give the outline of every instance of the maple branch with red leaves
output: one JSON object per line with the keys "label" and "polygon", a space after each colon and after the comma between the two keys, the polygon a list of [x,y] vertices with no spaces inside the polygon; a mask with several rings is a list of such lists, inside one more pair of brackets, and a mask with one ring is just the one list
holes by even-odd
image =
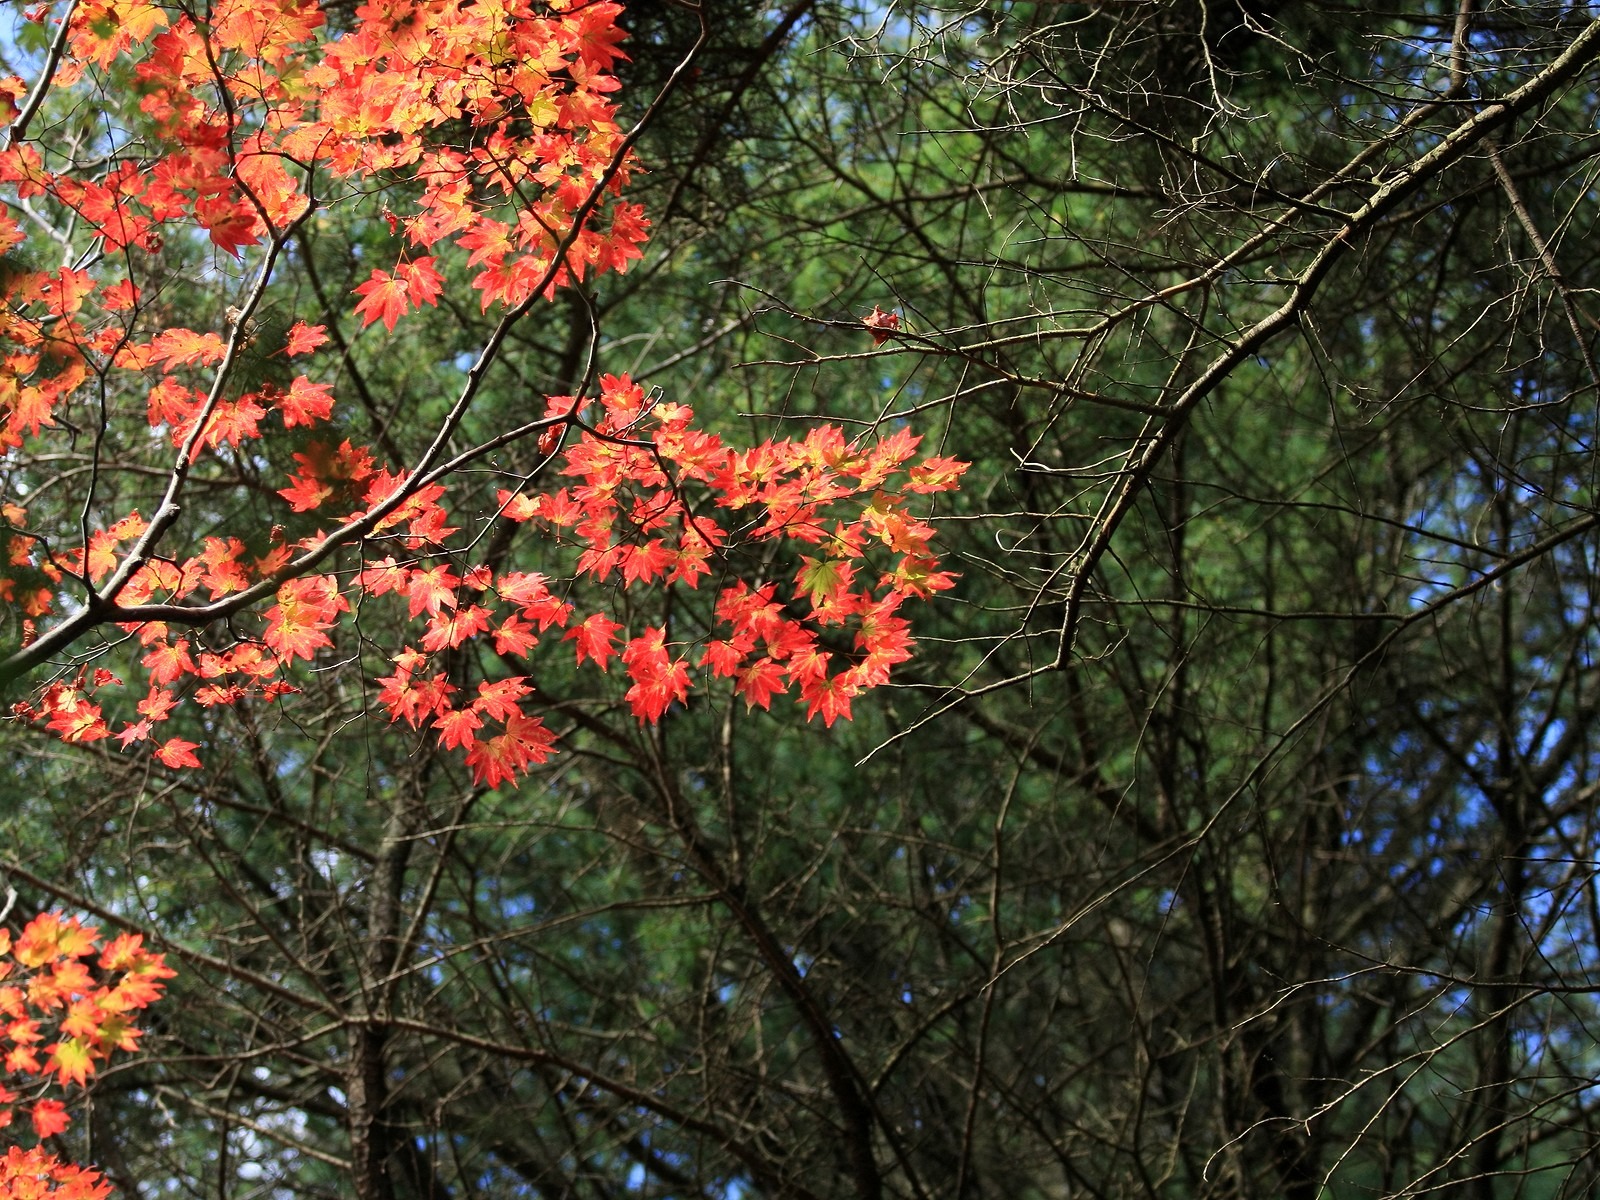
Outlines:
{"label": "maple branch with red leaves", "polygon": [[[346,617],[364,605],[403,604],[418,643],[387,647],[394,672],[373,681],[391,720],[430,730],[489,786],[512,782],[554,752],[525,675],[481,679],[471,700],[437,665],[472,640],[524,658],[553,627],[574,644],[574,669],[622,662],[633,716],[649,724],[690,699],[691,650],[660,626],[632,627],[602,610],[580,617],[550,586],[561,579],[691,591],[740,546],[782,541],[810,548],[788,594],[767,580],[725,582],[696,665],[760,708],[790,689],[829,726],[911,654],[903,603],[951,586],[910,498],[954,488],[964,464],[936,457],[912,463],[918,439],[907,430],[851,444],[835,427],[742,451],[695,427],[691,409],[646,395],[627,376],[603,375],[596,395],[550,398],[546,411],[450,453],[515,328],[546,298],[639,257],[648,222],[622,195],[641,133],[705,44],[706,24],[631,133],[617,127],[609,70],[622,55],[619,4],[519,1],[492,13],[432,0],[360,8],[350,30],[319,40],[326,19],[314,0],[293,0],[266,17],[243,0],[225,0],[204,27],[136,0],[111,0],[63,18],[48,78],[65,90],[117,65],[141,79],[146,172],[126,156],[98,174],[51,169],[22,137],[0,152],[0,186],[58,207],[84,226],[94,268],[20,274],[10,290],[16,319],[0,333],[20,348],[0,363],[0,445],[25,458],[47,443],[65,406],[92,376],[100,396],[95,447],[72,541],[29,526],[21,503],[6,505],[15,577],[0,576],[0,593],[25,593],[21,643],[0,661],[0,682],[55,663],[54,677],[12,712],[76,744],[115,736],[125,750],[149,742],[154,760],[172,770],[201,766],[200,742],[153,735],[178,706],[274,702],[297,691],[292,672],[330,649]],[[405,238],[391,270],[376,264],[356,287],[352,315],[389,333],[448,293],[461,250],[482,310],[500,310],[453,399],[410,466],[385,465],[354,441],[305,441],[282,497],[292,514],[333,523],[295,541],[274,533],[266,553],[250,559],[243,536],[206,536],[182,546],[186,493],[199,463],[242,458],[270,416],[313,432],[335,420],[333,385],[301,374],[286,386],[240,384],[238,369],[296,237],[314,215],[348,210]],[[131,250],[153,255],[189,227],[236,261],[261,246],[249,288],[227,312],[227,336],[158,323]],[[147,380],[145,425],[175,450],[153,510],[102,513],[99,467],[105,438],[128,436],[107,395]],[[458,543],[446,492],[471,464],[534,435],[543,461]],[[495,519],[542,529],[549,569],[533,574],[470,561],[471,548]],[[136,641],[147,692],[128,716],[106,715],[123,678],[99,662],[112,646],[92,634],[111,625]],[[282,343],[284,358],[314,358],[329,333],[298,321]],[[842,666],[817,638],[831,625],[856,631]],[[542,472],[574,481],[549,492],[525,491]],[[232,620],[265,607],[255,634],[233,630]],[[0,213],[0,244],[25,241],[22,230]],[[219,631],[208,649],[177,630]],[[405,552],[372,559],[370,546],[394,541]],[[748,510],[755,519],[727,525],[720,514]]]}

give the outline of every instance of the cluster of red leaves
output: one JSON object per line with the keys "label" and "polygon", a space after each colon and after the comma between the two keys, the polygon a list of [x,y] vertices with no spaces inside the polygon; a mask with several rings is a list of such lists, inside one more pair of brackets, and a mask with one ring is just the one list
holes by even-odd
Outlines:
{"label": "cluster of red leaves", "polygon": [[[10,1125],[22,1091],[43,1090],[32,1082],[82,1085],[113,1052],[135,1050],[139,1033],[132,1016],[160,996],[164,980],[174,974],[160,955],[145,950],[139,935],[120,934],[101,949],[98,930],[57,913],[46,913],[32,919],[13,944],[9,929],[0,931],[0,1050],[4,1053],[4,1082],[0,1082],[0,1129]],[[37,1145],[33,1149],[10,1148],[0,1160],[0,1200],[52,1197],[97,1200],[111,1191],[96,1171],[66,1163]],[[64,1105],[54,1098],[34,1098],[29,1108],[33,1133],[42,1140],[60,1132],[70,1124]]]}
{"label": "cluster of red leaves", "polygon": [[[681,584],[694,590],[732,541],[796,540],[816,549],[787,588],[774,581],[753,586],[741,579],[721,588],[713,606],[715,625],[693,665],[727,679],[748,705],[768,708],[773,696],[795,689],[809,716],[849,717],[852,698],[888,680],[890,668],[910,657],[908,622],[897,613],[903,601],[952,586],[928,548],[934,530],[905,511],[907,495],[953,488],[965,464],[935,457],[907,467],[920,439],[902,430],[869,446],[849,444],[835,426],[817,428],[801,441],[772,442],[741,452],[693,426],[691,409],[650,400],[626,376],[602,379],[598,424],[584,430],[564,454],[559,474],[575,482],[551,492],[498,494],[503,517],[539,525],[549,539],[576,549],[575,574],[630,587]],[[458,697],[443,668],[429,672],[430,658],[472,639],[488,639],[501,658],[526,658],[553,627],[573,646],[574,664],[606,670],[619,658],[630,683],[624,698],[639,721],[656,722],[691,690],[690,656],[659,626],[628,632],[603,611],[580,618],[539,573],[454,572],[448,562],[404,563],[392,557],[368,564],[357,580],[369,596],[393,592],[407,600],[409,617],[425,621],[420,650],[409,645],[396,656],[396,672],[380,680],[380,701],[394,719],[437,729],[444,744],[464,747],[479,779],[492,784],[549,755],[550,733],[520,707],[529,690],[522,675],[481,684],[476,698]],[[842,667],[822,644],[831,625],[854,632]],[[563,416],[577,408],[569,398],[555,398],[549,410]],[[875,574],[868,566],[874,553],[887,560]]]}
{"label": "cluster of red leaves", "polygon": [[12,1146],[0,1158],[0,1200],[103,1200],[113,1191],[101,1174],[93,1169],[65,1162],[41,1147],[25,1149]]}
{"label": "cluster of red leaves", "polygon": [[[730,546],[789,539],[808,548],[792,581],[727,582],[712,605],[714,625],[674,643],[662,627],[629,631],[603,611],[578,615],[544,574],[461,566],[444,545],[453,529],[438,486],[418,490],[377,525],[404,549],[346,576],[315,574],[282,582],[258,639],[208,651],[157,620],[128,626],[143,646],[149,690],[115,732],[97,697],[122,681],[102,669],[49,685],[37,701],[14,709],[72,743],[115,736],[125,747],[149,739],[180,702],[186,680],[193,702],[209,708],[255,695],[271,700],[294,689],[282,677],[286,669],[332,645],[332,632],[354,605],[393,595],[419,633],[393,657],[394,673],[377,680],[379,702],[393,720],[432,729],[446,748],[462,749],[479,780],[493,786],[548,758],[554,738],[527,706],[532,690],[521,673],[480,683],[471,699],[459,695],[442,658],[475,641],[510,663],[526,660],[553,628],[572,646],[575,666],[607,670],[619,658],[630,681],[624,699],[639,720],[653,723],[691,690],[688,641],[703,642],[695,668],[726,679],[750,706],[769,707],[773,696],[794,690],[809,716],[849,717],[853,698],[887,681],[891,667],[909,658],[912,641],[900,606],[952,586],[930,549],[933,528],[906,511],[910,496],[952,489],[966,465],[939,457],[912,462],[920,439],[902,429],[867,444],[849,443],[835,426],[818,427],[802,439],[737,450],[692,425],[692,411],[683,405],[654,402],[626,376],[602,378],[596,426],[579,426],[557,469],[566,486],[538,493],[501,491],[501,517],[541,528],[553,562],[568,547],[568,577],[636,588],[697,585],[722,566]],[[204,590],[213,598],[271,575],[290,554],[286,546],[252,560],[239,540],[209,538],[202,552],[180,564],[152,561],[133,574],[120,599],[180,601]],[[351,521],[392,495],[400,481],[348,445],[298,456],[300,471],[282,493],[295,507]],[[199,766],[196,743],[169,737],[154,752],[168,767]],[[571,398],[555,398],[549,411],[576,422]],[[106,537],[108,545],[140,528],[136,521]]]}
{"label": "cluster of red leaves", "polygon": [[[618,84],[607,72],[621,55],[618,3],[512,0],[467,6],[452,0],[373,0],[356,9],[352,29],[328,38],[319,0],[221,0],[208,8],[204,25],[139,0],[97,0],[68,8],[67,55],[52,84],[60,90],[114,63],[136,80],[148,132],[109,171],[100,160],[82,174],[50,170],[35,143],[17,139],[0,151],[0,180],[22,200],[48,196],[93,230],[107,255],[100,273],[78,268],[10,272],[0,296],[0,375],[0,447],[53,423],[53,412],[97,370],[113,367],[153,374],[149,418],[193,454],[259,436],[261,421],[276,410],[290,428],[329,415],[328,389],[301,377],[286,391],[219,399],[187,385],[177,369],[215,366],[227,345],[217,333],[170,327],[147,339],[139,337],[140,283],[111,269],[129,247],[157,251],[168,238],[197,230],[230,255],[280,236],[310,212],[314,177],[324,206],[373,195],[410,198],[406,216],[382,209],[399,240],[392,267],[374,266],[354,312],[391,328],[411,308],[435,304],[446,282],[431,249],[445,239],[468,251],[481,304],[515,306],[588,273],[626,269],[648,229],[640,207],[615,198],[630,168],[608,96]],[[27,83],[15,77],[0,80],[0,120],[10,121]],[[8,213],[0,212],[0,253],[24,241],[23,231]],[[321,330],[300,324],[290,335],[290,354],[314,349]]]}

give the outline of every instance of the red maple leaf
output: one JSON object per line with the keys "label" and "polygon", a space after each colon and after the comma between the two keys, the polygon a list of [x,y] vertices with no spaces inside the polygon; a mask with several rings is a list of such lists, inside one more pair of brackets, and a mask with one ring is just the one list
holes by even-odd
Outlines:
{"label": "red maple leaf", "polygon": [[680,659],[642,673],[625,695],[635,716],[642,721],[656,723],[674,701],[682,702],[687,699],[688,683],[687,667],[684,660]]}
{"label": "red maple leaf", "polygon": [[286,660],[297,658],[313,659],[318,649],[332,644],[321,625],[283,616],[281,606],[276,606],[267,613],[269,624],[264,636],[266,644]]}
{"label": "red maple leaf", "polygon": [[452,572],[447,564],[441,564],[432,568],[415,570],[411,574],[407,590],[409,601],[409,616],[415,618],[425,612],[432,616],[438,614],[442,608],[454,609],[457,605],[456,591],[461,585],[461,579]]}
{"label": "red maple leaf", "polygon": [[289,329],[284,348],[284,353],[288,358],[310,353],[329,339],[325,326],[308,326],[302,321],[298,321]]}
{"label": "red maple leaf", "polygon": [[135,723],[128,724],[115,736],[125,750],[130,745],[144,740],[149,737],[152,729],[151,721],[147,718]]}
{"label": "red maple leaf", "polygon": [[31,1110],[31,1122],[36,1135],[41,1139],[51,1137],[63,1131],[71,1124],[63,1103],[49,1098],[36,1101]]}
{"label": "red maple leaf", "polygon": [[445,713],[437,718],[433,727],[440,730],[439,739],[441,745],[448,749],[472,746],[476,740],[475,731],[482,727],[482,721],[476,712],[469,708]]}
{"label": "red maple leaf", "polygon": [[395,274],[405,283],[407,296],[412,304],[436,306],[438,296],[443,292],[444,278],[435,268],[435,257],[424,257],[408,263],[398,264]]}
{"label": "red maple leaf", "polygon": [[138,703],[137,710],[143,716],[153,721],[164,721],[177,703],[177,698],[171,690],[161,687],[152,685],[146,697]]}
{"label": "red maple leaf", "polygon": [[430,652],[457,647],[490,627],[492,623],[492,614],[482,606],[473,605],[455,612],[440,611],[431,618],[422,640],[423,648]]}
{"label": "red maple leaf", "polygon": [[408,591],[410,573],[406,568],[399,565],[392,555],[380,561],[368,561],[365,569],[357,574],[358,583],[369,595],[380,596],[395,590],[403,595]]}
{"label": "red maple leaf", "polygon": [[276,400],[276,407],[282,416],[285,428],[292,428],[298,425],[309,426],[329,419],[332,412],[333,398],[330,385],[325,383],[313,383],[303,375],[295,379],[287,392],[279,395]]}
{"label": "red maple leaf", "polygon": [[531,691],[525,684],[523,676],[512,676],[495,682],[484,681],[479,684],[479,697],[472,703],[472,708],[492,718],[505,721],[521,712],[517,702]]}
{"label": "red maple leaf", "polygon": [[151,684],[158,687],[171,683],[185,673],[195,672],[195,664],[189,653],[187,641],[181,639],[175,643],[160,642],[146,655],[141,660],[141,664],[148,668]]}
{"label": "red maple leaf", "polygon": [[826,726],[830,727],[838,717],[850,720],[850,703],[859,690],[843,675],[833,677],[815,676],[801,681],[801,700],[807,703],[807,720],[821,712]]}
{"label": "red maple leaf", "polygon": [[710,665],[715,676],[726,677],[735,675],[742,661],[754,644],[747,635],[743,635],[733,642],[715,639],[708,643],[700,661],[700,665]]}
{"label": "red maple leaf", "polygon": [[765,657],[738,672],[738,680],[735,686],[736,693],[745,699],[748,707],[760,706],[764,711],[769,709],[772,695],[784,693],[788,687],[782,665],[769,657]]}
{"label": "red maple leaf", "polygon": [[202,333],[179,327],[165,329],[154,337],[150,345],[150,355],[152,363],[169,367],[188,365],[213,365],[221,361],[226,351],[226,341],[214,332]]}
{"label": "red maple leaf", "polygon": [[214,196],[203,197],[195,202],[194,210],[197,221],[208,231],[211,241],[224,251],[238,258],[240,247],[258,242],[259,218],[253,209],[241,198]]}
{"label": "red maple leaf", "polygon": [[363,329],[380,318],[391,333],[399,318],[408,311],[409,305],[407,286],[405,280],[393,277],[378,269],[373,269],[369,280],[355,289],[356,293],[364,297],[354,310],[355,314],[363,317]]}
{"label": "red maple leaf", "polygon": [[200,761],[193,753],[199,744],[178,738],[173,738],[168,740],[154,752],[154,757],[170,768],[201,767]]}
{"label": "red maple leaf", "polygon": [[494,632],[495,653],[525,655],[537,644],[538,638],[532,627],[519,616],[514,614],[501,623]]}
{"label": "red maple leaf", "polygon": [[348,603],[338,590],[336,581],[326,576],[309,576],[284,583],[277,592],[278,603],[266,612],[267,627],[262,640],[283,659],[299,658],[312,659],[318,649],[333,643],[324,631],[333,627],[339,613],[348,611]]}
{"label": "red maple leaf", "polygon": [[624,547],[621,554],[621,567],[626,586],[639,582],[649,582],[653,579],[664,574],[672,567],[675,556],[658,537],[641,546]]}
{"label": "red maple leaf", "polygon": [[565,633],[563,640],[575,641],[576,665],[581,666],[586,658],[593,661],[602,671],[608,670],[608,660],[617,654],[613,644],[616,632],[623,626],[612,621],[603,614],[596,613]]}

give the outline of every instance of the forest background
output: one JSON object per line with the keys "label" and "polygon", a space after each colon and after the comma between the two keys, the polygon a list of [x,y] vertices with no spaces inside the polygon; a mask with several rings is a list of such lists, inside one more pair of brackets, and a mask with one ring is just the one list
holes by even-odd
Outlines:
{"label": "forest background", "polygon": [[[102,1071],[60,1149],[135,1197],[1119,1197],[1591,1196],[1598,1185],[1597,604],[1596,128],[1600,22],[1583,3],[1186,0],[927,6],[633,0],[609,98],[638,158],[622,193],[652,224],[642,260],[567,285],[509,327],[482,379],[469,371],[500,317],[462,288],[389,320],[357,293],[394,260],[395,216],[374,203],[329,209],[298,228],[247,315],[262,246],[210,234],[121,248],[160,289],[159,317],[220,335],[248,386],[290,389],[300,369],[333,386],[341,433],[399,463],[419,460],[470,378],[473,409],[451,446],[480,445],[621,374],[741,446],[834,424],[866,448],[913,429],[927,454],[970,462],[958,492],[912,497],[954,585],[906,608],[915,651],[845,719],[781,696],[763,710],[713,680],[642,715],[622,671],[576,673],[559,638],[525,657],[526,702],[557,740],[503,779],[394,713],[389,631],[318,620],[287,692],[172,710],[160,753],[65,728],[61,690],[83,668],[139,676],[142,645],[53,646],[14,683],[0,870],[23,915],[55,907],[142,935],[176,970],[138,1053]],[[3,470],[15,530],[80,521],[87,480],[128,506],[174,470],[170,441],[97,439],[104,387],[64,401],[49,445],[18,437]],[[492,499],[554,449],[539,431],[461,473],[484,516],[457,562],[548,573],[558,598],[601,592],[628,629],[693,630],[709,600],[683,583],[637,591],[580,580]],[[264,553],[311,528],[282,494],[296,445],[197,454],[187,519]],[[107,179],[135,150],[103,156],[107,128],[132,128],[138,92],[110,60],[28,113],[28,140]],[[24,81],[51,55],[51,8],[20,15],[4,54]],[[53,268],[84,254],[84,232],[10,179],[7,204],[60,234]],[[806,546],[745,546],[740,578],[795,579]],[[484,641],[442,660],[461,688],[509,669]],[[14,663],[49,620],[16,600],[5,628]],[[283,355],[297,323],[326,326],[330,342],[302,368]],[[230,618],[193,631],[195,656],[243,637]],[[354,25],[356,7],[332,0],[323,37]]]}

